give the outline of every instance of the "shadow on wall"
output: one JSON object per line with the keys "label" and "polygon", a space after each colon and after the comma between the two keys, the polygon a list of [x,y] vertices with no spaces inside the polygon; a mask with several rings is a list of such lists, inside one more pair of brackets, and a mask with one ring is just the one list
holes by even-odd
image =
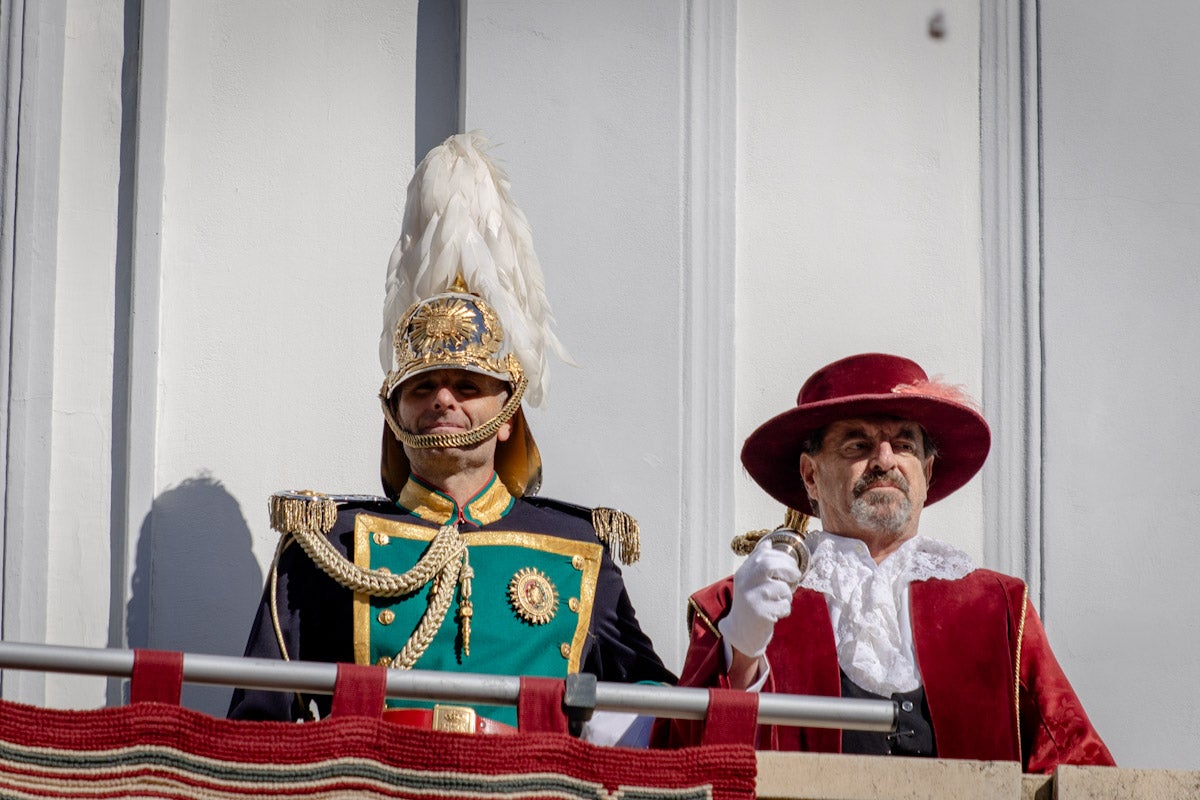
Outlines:
{"label": "shadow on wall", "polygon": [[[262,589],[263,574],[251,549],[251,533],[237,501],[218,480],[205,472],[160,494],[140,527],[130,601],[127,608],[127,640],[130,648],[147,648],[222,655],[241,655]],[[185,685],[181,701],[185,706],[218,716],[224,716],[232,689]]]}

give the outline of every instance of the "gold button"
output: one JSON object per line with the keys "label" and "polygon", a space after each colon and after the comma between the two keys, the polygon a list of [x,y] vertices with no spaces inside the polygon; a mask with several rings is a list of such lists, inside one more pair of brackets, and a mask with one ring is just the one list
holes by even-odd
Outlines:
{"label": "gold button", "polygon": [[571,648],[569,643],[565,642],[560,645],[560,652],[563,658],[569,658],[571,654]]}
{"label": "gold button", "polygon": [[578,613],[580,608],[580,602],[578,598],[573,597],[568,600],[568,605],[569,609],[573,612]]}
{"label": "gold button", "polygon": [[385,667],[391,667],[392,663],[392,658],[387,656],[382,656],[377,660],[377,665]]}
{"label": "gold button", "polygon": [[389,544],[390,538],[387,534],[380,532],[376,532],[372,534],[372,538],[375,544],[381,546],[385,546]]}
{"label": "gold button", "polygon": [[390,568],[384,567],[379,567],[374,571],[380,574],[384,574],[387,575],[391,574]]}
{"label": "gold button", "polygon": [[581,571],[584,567],[584,558],[580,555],[573,555],[571,561],[572,567],[576,569]]}
{"label": "gold button", "polygon": [[378,622],[383,625],[389,625],[395,620],[395,613],[390,609],[382,609],[377,616]]}

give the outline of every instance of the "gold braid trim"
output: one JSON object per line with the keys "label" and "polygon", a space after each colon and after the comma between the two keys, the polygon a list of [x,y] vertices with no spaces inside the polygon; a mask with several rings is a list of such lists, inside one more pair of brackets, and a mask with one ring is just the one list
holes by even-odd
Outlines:
{"label": "gold braid trim", "polygon": [[399,669],[411,669],[424,653],[443,624],[457,585],[467,550],[466,542],[460,535],[456,525],[448,525],[440,528],[424,554],[411,569],[401,574],[365,569],[350,561],[333,547],[325,536],[311,531],[299,531],[292,534],[316,565],[343,587],[355,592],[382,597],[395,597],[408,594],[434,581],[427,607],[418,626],[402,650],[395,656],[390,665]]}
{"label": "gold braid trim", "polygon": [[[280,537],[272,562],[269,579],[270,594],[272,599],[270,607],[272,625],[282,660],[286,662],[290,659],[278,614],[278,564],[283,552],[293,541],[291,536],[286,534]],[[307,721],[315,721],[315,719],[301,692],[295,692],[295,697],[300,708]]]}
{"label": "gold braid trim", "polygon": [[1015,653],[1014,702],[1018,755],[1018,761],[1023,761],[1023,753],[1021,753],[1020,706],[1020,674],[1023,639],[1028,605],[1028,586],[1026,585],[1023,593]]}
{"label": "gold braid trim", "polygon": [[454,558],[434,579],[430,600],[418,626],[403,648],[391,661],[390,666],[397,669],[411,669],[422,656],[440,629],[446,617],[456,587],[458,583],[462,562]]}
{"label": "gold braid trim", "polygon": [[[693,623],[697,617],[719,640],[723,637],[720,632],[712,621],[700,608],[693,598],[689,598],[688,602],[689,606],[689,614]],[[690,636],[692,626],[689,626],[689,638]]]}
{"label": "gold braid trim", "polygon": [[609,545],[614,557],[627,565],[637,562],[640,558],[640,526],[634,517],[617,509],[598,507],[592,510],[592,524],[600,541]]}
{"label": "gold braid trim", "polygon": [[[326,536],[337,520],[337,504],[333,499],[304,491],[301,496],[275,495],[270,499],[271,525],[282,533],[272,566],[271,583],[273,596],[277,593],[279,556],[293,540],[298,543],[315,565],[346,589],[358,593],[381,597],[397,597],[411,593],[434,581],[426,610],[412,636],[391,662],[392,667],[410,670],[425,652],[444,622],[467,557],[467,544],[454,524],[441,527],[422,556],[412,568],[401,574],[362,568],[336,550]],[[469,579],[472,573],[466,565],[467,584],[464,588],[464,637],[469,656],[470,594]],[[276,605],[272,603],[272,621],[283,659],[289,660]]]}
{"label": "gold braid trim", "polygon": [[282,660],[286,661],[290,660],[278,613],[278,566],[281,555],[288,545],[293,541],[290,536],[284,535],[278,541],[271,567],[269,582],[272,600],[271,607],[271,620]]}
{"label": "gold braid trim", "polygon": [[335,549],[324,535],[309,531],[296,531],[292,534],[314,563],[342,586],[353,591],[379,597],[396,597],[413,592],[427,584],[437,574],[452,568],[458,573],[454,564],[466,549],[466,543],[454,524],[441,527],[427,550],[411,569],[401,574],[365,569],[353,563]]}
{"label": "gold braid trim", "polygon": [[529,380],[522,374],[515,386],[512,393],[499,413],[489,421],[471,430],[453,434],[414,434],[402,428],[395,416],[385,394],[381,391],[381,400],[386,421],[395,436],[402,444],[416,449],[469,447],[490,439],[519,409],[522,397]]}

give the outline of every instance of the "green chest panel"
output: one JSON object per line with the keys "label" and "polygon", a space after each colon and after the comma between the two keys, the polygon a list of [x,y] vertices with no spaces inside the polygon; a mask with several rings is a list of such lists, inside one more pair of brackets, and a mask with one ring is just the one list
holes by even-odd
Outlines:
{"label": "green chest panel", "polygon": [[[601,545],[518,531],[487,530],[466,533],[469,563],[474,572],[471,588],[470,652],[465,654],[459,617],[463,587],[460,581],[445,617],[414,669],[513,675],[560,677],[578,671],[587,635],[602,554]],[[432,582],[410,594],[389,599],[356,593],[354,603],[354,645],[357,664],[390,664],[413,635],[430,605]],[[438,529],[360,514],[355,523],[355,563],[360,567],[400,574],[412,569],[437,533]],[[515,724],[514,708],[480,708],[478,713]],[[391,707],[430,706],[424,702],[388,701]]]}

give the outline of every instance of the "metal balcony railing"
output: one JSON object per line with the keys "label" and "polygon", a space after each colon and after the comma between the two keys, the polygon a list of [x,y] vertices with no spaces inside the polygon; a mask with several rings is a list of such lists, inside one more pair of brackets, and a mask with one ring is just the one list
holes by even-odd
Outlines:
{"label": "metal balcony railing", "polygon": [[[183,679],[184,683],[324,694],[333,694],[337,671],[336,664],[186,653],[183,657]],[[763,693],[759,699],[758,722],[762,724],[893,732],[898,708],[894,701]],[[492,705],[516,705],[520,690],[519,677],[417,670],[388,670],[386,697],[392,698]],[[0,642],[0,670],[25,670],[114,677],[131,677],[135,651],[10,642]],[[709,700],[707,689],[668,686],[598,682],[595,688],[595,709],[678,719],[704,719]]]}

